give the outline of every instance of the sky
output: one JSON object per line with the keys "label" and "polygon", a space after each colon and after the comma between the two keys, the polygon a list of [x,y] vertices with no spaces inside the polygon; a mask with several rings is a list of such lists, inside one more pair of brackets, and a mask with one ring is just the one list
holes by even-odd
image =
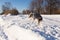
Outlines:
{"label": "sky", "polygon": [[13,5],[12,6],[16,8],[20,11],[21,11],[28,8],[31,1],[32,0],[0,0],[0,13],[1,11],[1,7],[5,2],[9,2]]}

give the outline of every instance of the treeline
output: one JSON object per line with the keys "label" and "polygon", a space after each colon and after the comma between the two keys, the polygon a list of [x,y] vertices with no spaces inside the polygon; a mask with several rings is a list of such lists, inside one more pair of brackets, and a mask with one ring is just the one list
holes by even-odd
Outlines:
{"label": "treeline", "polygon": [[39,12],[37,13],[44,14],[60,14],[60,0],[32,0],[29,6],[29,10],[32,11]]}
{"label": "treeline", "polygon": [[10,13],[12,15],[18,15],[19,13],[19,11],[15,8],[14,8],[10,2],[5,2],[2,6],[2,12],[0,14],[3,15],[8,15]]}
{"label": "treeline", "polygon": [[[31,3],[30,3],[28,8],[27,9],[29,10],[24,9],[22,12],[22,14],[30,14],[32,12],[36,12],[42,14],[60,14],[60,0],[32,0]],[[4,14],[8,15],[6,14],[11,13],[11,15],[16,15],[20,14],[19,11],[20,10],[18,10],[14,7],[13,6],[10,2],[5,2],[2,6],[2,11],[1,15]]]}

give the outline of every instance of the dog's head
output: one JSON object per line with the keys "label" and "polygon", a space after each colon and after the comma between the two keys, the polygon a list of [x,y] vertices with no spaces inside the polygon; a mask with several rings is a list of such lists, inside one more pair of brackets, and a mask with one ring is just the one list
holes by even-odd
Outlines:
{"label": "dog's head", "polygon": [[31,14],[30,13],[29,18],[33,16],[33,14]]}

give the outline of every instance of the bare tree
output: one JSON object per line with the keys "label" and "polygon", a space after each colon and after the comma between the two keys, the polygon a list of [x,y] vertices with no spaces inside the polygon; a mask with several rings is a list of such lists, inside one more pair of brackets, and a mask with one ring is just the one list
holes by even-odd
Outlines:
{"label": "bare tree", "polygon": [[2,11],[9,10],[13,7],[12,6],[10,2],[4,2],[6,3],[2,5]]}
{"label": "bare tree", "polygon": [[41,13],[42,7],[43,0],[32,0],[31,4],[30,5],[30,9],[34,11],[35,10],[39,13]]}
{"label": "bare tree", "polygon": [[34,0],[30,3],[30,7],[29,7],[32,12],[34,10],[36,6],[36,2]]}

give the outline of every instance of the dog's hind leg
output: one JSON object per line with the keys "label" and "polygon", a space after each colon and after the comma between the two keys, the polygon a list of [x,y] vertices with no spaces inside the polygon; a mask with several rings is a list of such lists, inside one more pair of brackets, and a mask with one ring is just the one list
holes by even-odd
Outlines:
{"label": "dog's hind leg", "polygon": [[37,26],[39,29],[42,28],[42,23],[40,19],[38,19],[38,24],[37,25],[39,26]]}
{"label": "dog's hind leg", "polygon": [[40,19],[38,19],[38,26],[40,23]]}
{"label": "dog's hind leg", "polygon": [[42,20],[42,17],[38,19],[38,23],[39,25]]}

